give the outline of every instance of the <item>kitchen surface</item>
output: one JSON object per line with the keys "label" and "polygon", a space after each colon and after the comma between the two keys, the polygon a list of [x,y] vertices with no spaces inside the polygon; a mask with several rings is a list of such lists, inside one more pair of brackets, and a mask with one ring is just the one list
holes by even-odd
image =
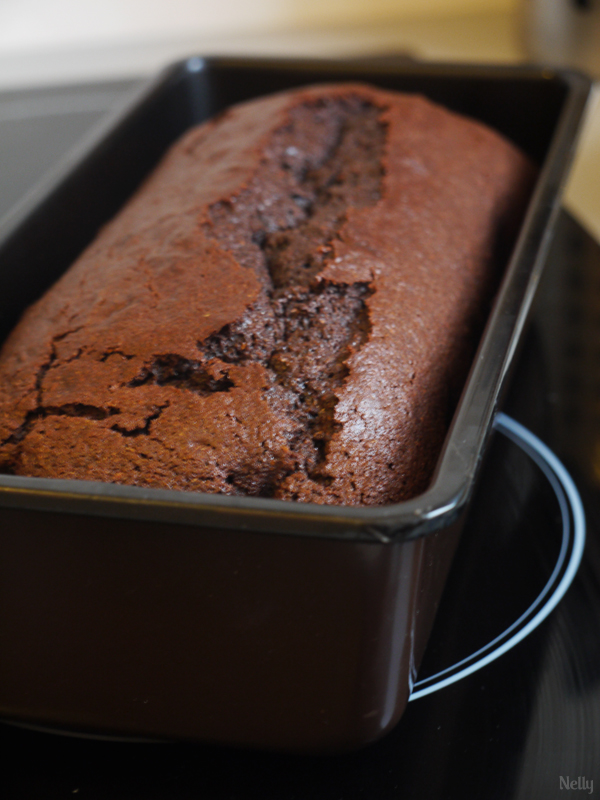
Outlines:
{"label": "kitchen surface", "polygon": [[[78,738],[22,726],[0,725],[3,768],[0,774],[0,796],[8,798],[91,798],[98,800],[152,798],[238,800],[253,797],[384,800],[403,798],[562,798],[600,789],[600,405],[600,114],[600,88],[593,90],[556,230],[504,410],[530,430],[565,463],[576,491],[539,443],[508,423],[497,428],[411,703],[397,728],[381,741],[356,754],[321,757],[272,754],[185,743],[125,741],[85,734]],[[41,0],[0,0],[0,217],[11,215],[39,180],[51,176],[71,150],[79,148],[138,92],[144,81],[166,63],[190,54],[299,55],[322,57],[406,56],[425,60],[518,63],[528,60],[521,5],[513,2],[448,4],[433,0],[427,17],[407,3],[403,12],[384,0],[376,1],[367,17],[362,3],[307,3],[301,12],[295,3],[258,3],[251,19],[243,2],[225,3],[229,21],[209,13],[203,26],[179,21],[195,18],[191,2],[176,0],[179,22],[166,16],[160,3],[146,3],[149,17],[140,28],[134,12],[115,26],[116,4],[108,2],[92,33],[69,0],[53,4],[71,23],[62,27],[42,9]],[[582,507],[587,521],[587,540],[583,556]]]}

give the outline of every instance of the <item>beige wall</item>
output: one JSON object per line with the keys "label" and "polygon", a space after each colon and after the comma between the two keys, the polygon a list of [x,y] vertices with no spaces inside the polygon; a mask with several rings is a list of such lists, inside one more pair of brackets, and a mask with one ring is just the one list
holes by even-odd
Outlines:
{"label": "beige wall", "polygon": [[356,26],[434,15],[508,10],[514,7],[520,0],[0,0],[0,53],[55,46],[154,41],[193,35],[216,35],[288,30],[345,25]]}
{"label": "beige wall", "polygon": [[281,6],[287,6],[289,17],[301,24],[335,24],[343,20],[349,23],[380,21],[387,19],[405,19],[435,15],[447,14],[458,15],[462,13],[487,12],[511,10],[518,4],[519,0],[283,0]]}
{"label": "beige wall", "polygon": [[408,52],[418,57],[443,60],[512,61],[520,57],[513,10],[522,0],[0,0],[0,88],[147,75],[191,53],[290,56],[343,56],[382,52]]}

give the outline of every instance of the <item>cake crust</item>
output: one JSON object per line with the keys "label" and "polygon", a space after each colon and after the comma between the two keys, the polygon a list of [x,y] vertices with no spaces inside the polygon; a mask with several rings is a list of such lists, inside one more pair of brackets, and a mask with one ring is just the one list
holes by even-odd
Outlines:
{"label": "cake crust", "polygon": [[417,96],[387,92],[359,84],[335,84],[290,91],[236,106],[183,136],[133,198],[44,297],[27,310],[0,353],[0,469],[14,474],[111,482],[185,490],[272,497],[316,503],[375,504],[396,502],[423,492],[431,478],[497,272],[497,242],[522,207],[534,174],[526,158],[499,134]]}

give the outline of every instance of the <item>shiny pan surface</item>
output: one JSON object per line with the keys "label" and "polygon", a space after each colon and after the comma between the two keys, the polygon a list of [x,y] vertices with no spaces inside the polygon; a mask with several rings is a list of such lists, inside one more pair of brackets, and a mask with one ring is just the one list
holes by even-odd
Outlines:
{"label": "shiny pan surface", "polygon": [[422,655],[499,402],[508,381],[512,361],[543,266],[589,88],[588,80],[578,74],[528,68],[427,65],[398,60],[332,62],[193,58],[169,68],[91,136],[0,225],[0,335],[5,336],[23,310],[58,277],[141,182],[167,148],[185,129],[235,102],[281,89],[320,81],[361,80],[389,89],[420,92],[452,109],[486,122],[513,140],[540,165],[540,175],[429,490],[415,499],[395,505],[365,508],[295,504],[277,500],[175,492],[109,484],[0,476],[0,715],[10,719],[68,729],[150,737],[201,740],[297,751],[334,751],[356,747],[378,738],[400,718]]}

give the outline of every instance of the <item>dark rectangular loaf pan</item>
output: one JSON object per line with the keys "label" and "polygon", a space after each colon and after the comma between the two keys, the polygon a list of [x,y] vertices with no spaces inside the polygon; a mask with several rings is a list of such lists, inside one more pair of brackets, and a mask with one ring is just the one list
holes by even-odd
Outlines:
{"label": "dark rectangular loaf pan", "polygon": [[263,499],[208,495],[83,482],[0,476],[0,715],[6,719],[88,732],[210,741],[300,751],[331,751],[355,747],[377,738],[399,720],[426,642],[495,413],[540,274],[589,89],[589,81],[578,74],[527,68],[423,65],[391,60],[376,62],[288,61],[192,58],[169,69],[83,145],[0,226],[0,335],[4,337],[27,305],[55,280],[134,190],[172,141],[191,125],[240,100],[316,81],[364,80],[385,88],[419,92],[449,107],[490,124],[522,147],[541,167],[538,181],[429,490],[409,502],[377,508],[327,507]]}

